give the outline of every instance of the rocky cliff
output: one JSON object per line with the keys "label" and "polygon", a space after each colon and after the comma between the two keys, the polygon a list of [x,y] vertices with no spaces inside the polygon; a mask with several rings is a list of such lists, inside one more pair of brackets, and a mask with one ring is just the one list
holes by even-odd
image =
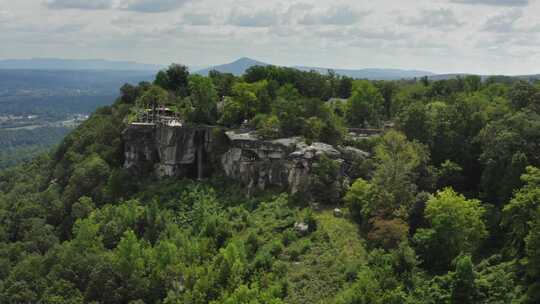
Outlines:
{"label": "rocky cliff", "polygon": [[199,178],[206,177],[214,172],[218,172],[243,184],[250,190],[274,187],[285,189],[292,193],[302,192],[307,189],[314,164],[324,155],[340,164],[340,169],[338,179],[342,180],[350,176],[352,164],[356,161],[370,157],[366,152],[350,147],[335,147],[322,143],[306,144],[302,139],[297,137],[272,140],[263,140],[258,138],[255,133],[246,131],[226,131],[209,127],[175,127],[135,124],[129,126],[123,133],[125,144],[125,167],[138,174],[146,174],[153,173],[159,177],[167,176]]}
{"label": "rocky cliff", "polygon": [[212,155],[212,127],[176,127],[162,126],[151,124],[131,124],[123,133],[123,137],[125,144],[125,160],[124,167],[130,169],[137,174],[148,174],[154,172],[159,178],[164,176],[201,178],[207,176],[214,169],[208,165],[210,156]]}

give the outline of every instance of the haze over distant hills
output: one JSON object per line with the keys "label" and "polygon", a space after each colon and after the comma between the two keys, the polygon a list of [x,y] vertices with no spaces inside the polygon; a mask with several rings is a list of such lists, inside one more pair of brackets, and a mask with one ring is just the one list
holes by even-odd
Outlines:
{"label": "haze over distant hills", "polygon": [[117,61],[98,59],[71,59],[49,58],[34,58],[30,59],[12,59],[0,60],[0,69],[21,69],[44,70],[119,70],[130,71],[134,70],[149,71],[157,71],[163,67],[163,66],[152,64],[147,64],[130,61]]}
{"label": "haze over distant hills", "polygon": [[[360,78],[378,80],[393,80],[435,75],[434,73],[427,71],[393,69],[360,69],[356,70],[352,69],[333,69],[337,74],[354,78]],[[270,64],[244,57],[231,63],[215,66],[195,72],[202,75],[207,75],[212,70],[216,70],[223,73],[231,73],[235,75],[241,75],[249,68],[253,66],[266,66]],[[321,73],[327,73],[330,68],[299,66],[292,67],[295,68],[306,71],[314,70]]]}
{"label": "haze over distant hills", "polygon": [[231,73],[237,76],[243,75],[245,71],[251,67],[256,66],[265,66],[269,65],[269,64],[246,57],[243,57],[235,61],[227,64],[219,65],[203,69],[195,72],[195,73],[203,75],[207,75],[210,71],[214,70],[218,71],[222,73]]}

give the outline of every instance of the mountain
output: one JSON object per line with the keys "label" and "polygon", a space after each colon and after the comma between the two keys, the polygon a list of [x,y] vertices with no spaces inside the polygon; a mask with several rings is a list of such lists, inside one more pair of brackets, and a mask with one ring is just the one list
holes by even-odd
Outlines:
{"label": "mountain", "polygon": [[356,70],[348,69],[337,69],[314,67],[297,66],[296,68],[305,71],[315,70],[316,71],[324,74],[328,72],[328,70],[333,70],[336,74],[350,77],[358,79],[383,80],[394,80],[416,78],[435,75],[437,75],[433,73],[428,71],[414,70],[390,69],[360,69]]}
{"label": "mountain", "polygon": [[[337,74],[354,78],[378,80],[393,80],[435,75],[436,74],[426,71],[391,69],[361,69],[357,70],[347,69],[333,69]],[[207,75],[212,70],[216,70],[223,73],[231,73],[238,76],[243,74],[249,68],[253,66],[266,66],[271,64],[244,57],[230,63],[216,66],[197,71],[196,74]],[[298,66],[292,67],[304,71],[309,71],[314,70],[323,74],[327,73],[329,68]]]}
{"label": "mountain", "polygon": [[237,76],[242,75],[248,69],[253,66],[265,66],[269,65],[269,64],[252,59],[245,57],[243,57],[231,63],[219,65],[200,70],[195,73],[207,76],[210,71],[215,70],[224,73],[231,73]]}
{"label": "mountain", "polygon": [[12,59],[0,60],[0,69],[21,69],[44,70],[117,70],[130,71],[134,70],[149,71],[156,71],[162,68],[162,66],[151,64],[146,64],[129,61],[116,61],[97,59],[71,59],[49,58],[34,58],[30,59]]}

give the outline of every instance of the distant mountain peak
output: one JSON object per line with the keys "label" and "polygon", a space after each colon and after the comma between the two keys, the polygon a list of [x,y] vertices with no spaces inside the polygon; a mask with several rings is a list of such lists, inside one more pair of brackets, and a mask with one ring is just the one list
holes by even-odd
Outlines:
{"label": "distant mountain peak", "polygon": [[247,57],[242,57],[230,63],[215,66],[201,70],[197,71],[196,74],[207,75],[210,71],[215,70],[224,73],[231,73],[237,76],[244,74],[246,70],[253,66],[265,66],[269,65],[269,64]]}
{"label": "distant mountain peak", "polygon": [[[323,74],[327,73],[329,69],[332,70],[337,74],[354,78],[362,79],[381,80],[391,80],[408,79],[435,75],[428,71],[393,69],[380,69],[376,68],[364,69],[337,69],[317,67],[294,66],[293,68],[305,71],[309,71],[313,70]],[[214,70],[224,73],[231,73],[237,76],[243,75],[250,67],[257,66],[266,66],[271,64],[266,63],[247,57],[241,57],[233,62],[204,69],[196,72],[197,74],[206,75],[211,71]]]}

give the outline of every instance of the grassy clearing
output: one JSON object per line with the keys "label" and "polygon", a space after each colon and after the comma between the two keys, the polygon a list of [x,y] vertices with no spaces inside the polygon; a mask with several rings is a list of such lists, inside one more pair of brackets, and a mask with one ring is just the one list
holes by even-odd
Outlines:
{"label": "grassy clearing", "polygon": [[299,239],[286,248],[284,253],[288,258],[288,295],[286,299],[286,303],[331,303],[334,297],[342,287],[353,281],[355,270],[365,262],[366,252],[363,242],[358,233],[358,227],[347,218],[335,218],[331,211],[323,211],[315,215],[318,225],[317,230],[309,236]]}

